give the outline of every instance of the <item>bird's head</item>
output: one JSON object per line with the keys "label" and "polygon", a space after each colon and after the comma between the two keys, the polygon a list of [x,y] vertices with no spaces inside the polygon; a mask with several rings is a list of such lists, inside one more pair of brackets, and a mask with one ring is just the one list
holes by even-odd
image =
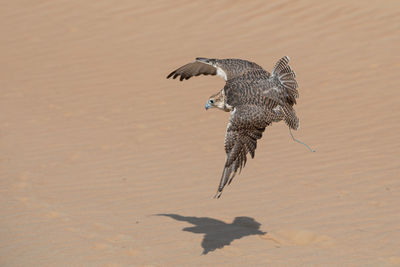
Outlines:
{"label": "bird's head", "polygon": [[223,93],[220,93],[224,91],[222,89],[222,91],[214,95],[210,96],[210,97],[206,103],[205,108],[207,110],[210,108],[218,108],[224,110],[225,110],[225,98]]}

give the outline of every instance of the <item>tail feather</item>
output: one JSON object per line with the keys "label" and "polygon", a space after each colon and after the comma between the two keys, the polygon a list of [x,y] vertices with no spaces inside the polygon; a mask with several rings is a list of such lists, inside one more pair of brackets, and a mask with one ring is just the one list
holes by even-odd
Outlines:
{"label": "tail feather", "polygon": [[290,60],[288,56],[285,56],[279,60],[278,61],[275,65],[272,71],[272,76],[277,78],[277,79],[287,94],[287,99],[289,104],[292,105],[296,104],[296,100],[295,100],[299,95],[297,89],[298,85],[296,79],[295,81],[296,75],[294,71],[293,71],[289,65]]}
{"label": "tail feather", "polygon": [[281,110],[283,114],[283,118],[288,126],[292,129],[296,130],[299,126],[299,120],[292,105],[296,104],[296,99],[299,95],[297,89],[298,85],[296,79],[296,75],[289,65],[290,60],[288,56],[284,56],[276,63],[272,71],[272,79],[277,85],[281,89],[282,95],[285,101],[282,103],[280,103]]}
{"label": "tail feather", "polygon": [[292,129],[297,130],[299,126],[299,120],[293,107],[289,105],[284,105],[286,106],[282,106],[282,108],[284,115],[284,119],[287,125]]}

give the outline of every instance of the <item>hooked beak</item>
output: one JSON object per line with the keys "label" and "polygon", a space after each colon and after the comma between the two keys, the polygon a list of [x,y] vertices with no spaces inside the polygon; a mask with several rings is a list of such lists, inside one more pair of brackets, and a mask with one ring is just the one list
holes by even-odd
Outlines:
{"label": "hooked beak", "polygon": [[208,102],[207,102],[205,106],[205,108],[207,111],[210,107],[211,109],[211,107]]}

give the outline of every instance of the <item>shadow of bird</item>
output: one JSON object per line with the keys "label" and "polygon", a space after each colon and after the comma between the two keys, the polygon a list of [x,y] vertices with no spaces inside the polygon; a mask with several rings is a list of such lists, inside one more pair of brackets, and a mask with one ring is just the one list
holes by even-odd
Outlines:
{"label": "shadow of bird", "polygon": [[205,217],[197,217],[183,216],[175,214],[156,214],[159,216],[166,216],[174,219],[178,221],[184,221],[194,225],[195,226],[183,228],[184,231],[200,234],[205,234],[201,244],[204,255],[210,252],[230,245],[232,241],[246,236],[255,235],[263,235],[267,233],[259,230],[261,224],[249,217],[236,217],[231,224],[216,219]]}

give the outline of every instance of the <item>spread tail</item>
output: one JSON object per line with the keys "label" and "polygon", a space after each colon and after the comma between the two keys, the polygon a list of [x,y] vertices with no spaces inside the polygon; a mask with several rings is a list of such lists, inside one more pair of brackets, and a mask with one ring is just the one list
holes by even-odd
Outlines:
{"label": "spread tail", "polygon": [[298,85],[296,79],[295,81],[296,75],[294,71],[293,71],[289,65],[290,60],[288,56],[284,56],[276,63],[272,71],[272,77],[276,78],[277,80],[283,88],[286,93],[287,100],[290,105],[292,106],[296,103],[296,99],[299,95],[297,89]]}
{"label": "spread tail", "polygon": [[279,88],[280,96],[283,100],[281,104],[280,102],[281,110],[283,113],[283,118],[288,126],[292,129],[296,130],[299,126],[299,120],[293,107],[294,104],[296,104],[296,99],[299,95],[297,89],[298,85],[295,79],[296,75],[289,65],[289,60],[290,60],[288,56],[284,56],[276,63],[272,71],[270,80]]}

